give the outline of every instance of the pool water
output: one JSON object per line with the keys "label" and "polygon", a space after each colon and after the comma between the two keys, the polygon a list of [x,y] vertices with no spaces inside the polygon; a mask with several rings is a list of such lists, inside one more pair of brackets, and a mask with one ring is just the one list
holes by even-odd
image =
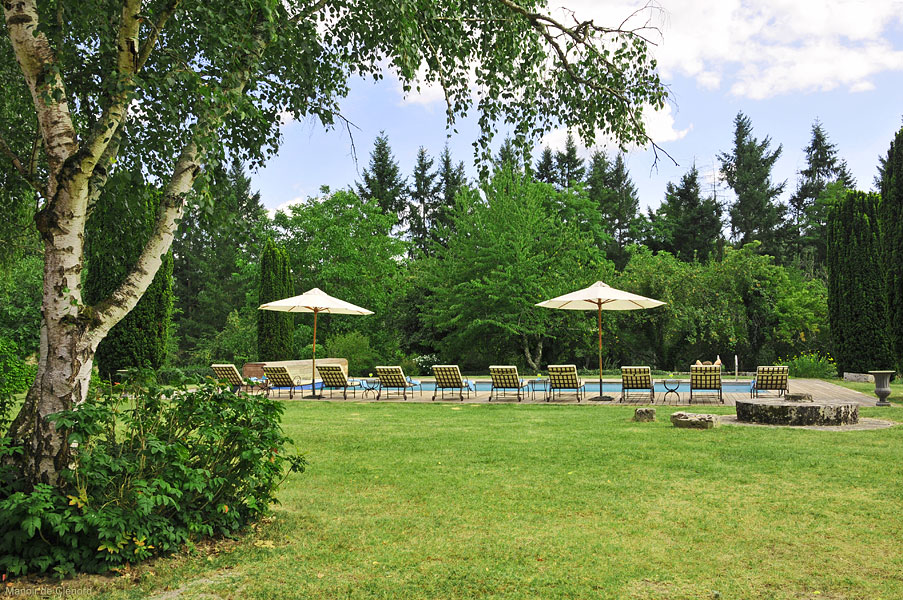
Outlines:
{"label": "pool water", "polygon": [[[723,393],[748,393],[750,389],[750,381],[725,381],[721,383]],[[603,382],[602,394],[615,395],[621,393],[621,384],[618,382]],[[586,392],[590,394],[599,394],[599,385],[598,380],[592,382],[584,380],[586,383]],[[476,386],[477,392],[489,392],[491,388],[490,381],[476,381]],[[675,391],[689,394],[690,390],[689,382],[681,382]],[[667,391],[663,383],[659,382],[654,382],[654,390],[656,394],[664,393]],[[434,382],[422,382],[423,391],[433,391],[435,388]],[[637,393],[642,393],[642,390],[630,390],[630,394]],[[547,379],[542,380],[547,385]],[[543,389],[540,384],[537,389]]]}

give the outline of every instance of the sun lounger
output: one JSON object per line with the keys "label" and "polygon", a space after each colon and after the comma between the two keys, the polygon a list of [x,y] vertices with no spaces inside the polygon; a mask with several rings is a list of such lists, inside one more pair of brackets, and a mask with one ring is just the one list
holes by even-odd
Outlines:
{"label": "sun lounger", "polygon": [[413,395],[413,388],[418,388],[422,396],[422,387],[420,382],[412,380],[404,375],[402,368],[399,366],[376,366],[375,370],[379,379],[379,388],[376,399],[379,400],[385,389],[387,397],[391,389],[401,390],[404,399],[407,400],[407,390],[411,389]]}
{"label": "sun lounger", "polygon": [[579,403],[586,390],[585,382],[578,376],[576,365],[548,365],[549,379],[549,388],[546,401],[554,400],[556,390],[560,394],[563,392],[575,392],[577,396],[577,400]]}
{"label": "sun lounger", "polygon": [[721,365],[691,365],[690,396],[689,404],[693,404],[694,392],[703,391],[711,391],[716,392],[720,402],[723,403],[721,372]]}
{"label": "sun lounger", "polygon": [[330,389],[330,397],[333,390],[342,389],[343,393],[343,399],[347,399],[347,391],[351,389],[353,396],[357,389],[363,389],[361,381],[348,378],[342,365],[336,364],[324,364],[316,366],[322,382],[323,389]]}
{"label": "sun lounger", "polygon": [[435,386],[432,400],[434,401],[441,390],[443,399],[446,390],[457,390],[462,402],[464,398],[464,392],[466,391],[469,399],[472,390],[475,394],[476,388],[472,381],[463,379],[457,365],[434,365],[432,369],[435,380]]}
{"label": "sun lounger", "polygon": [[756,375],[751,384],[750,396],[758,397],[760,391],[770,390],[773,391],[778,391],[778,395],[781,396],[788,391],[789,387],[788,381],[789,367],[785,365],[780,366],[758,366]]}
{"label": "sun lounger", "polygon": [[644,394],[648,392],[650,402],[654,402],[654,388],[651,373],[651,368],[647,366],[625,366],[621,368],[622,388],[621,402],[626,401],[629,390],[643,390]]}
{"label": "sun lounger", "polygon": [[522,399],[524,391],[529,383],[520,378],[516,366],[490,366],[489,370],[491,378],[491,385],[489,401],[493,400],[493,393],[498,399],[498,390],[501,390],[503,395],[510,390],[515,390],[517,397],[519,403]]}
{"label": "sun lounger", "polygon": [[279,396],[285,388],[288,390],[289,398],[293,398],[294,391],[296,387],[303,389],[303,381],[300,377],[293,379],[291,375],[284,366],[268,366],[264,365],[263,369],[267,379],[266,388],[267,397],[274,390]]}
{"label": "sun lounger", "polygon": [[253,379],[244,379],[234,364],[212,364],[211,368],[219,381],[224,381],[230,384],[234,393],[244,388],[245,392],[250,392],[254,388],[258,386],[259,382]]}

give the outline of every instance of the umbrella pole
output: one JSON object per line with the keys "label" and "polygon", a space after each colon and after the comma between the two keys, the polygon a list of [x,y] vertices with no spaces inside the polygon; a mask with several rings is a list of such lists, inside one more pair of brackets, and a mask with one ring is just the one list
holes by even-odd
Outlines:
{"label": "umbrella pole", "polygon": [[311,394],[306,398],[319,398],[315,385],[316,373],[316,337],[317,325],[318,309],[314,308],[313,340],[312,365],[312,373]]}
{"label": "umbrella pole", "polygon": [[598,347],[599,369],[599,392],[598,396],[600,400],[603,396],[603,384],[602,380],[603,374],[602,349],[602,338],[601,301],[598,306]]}

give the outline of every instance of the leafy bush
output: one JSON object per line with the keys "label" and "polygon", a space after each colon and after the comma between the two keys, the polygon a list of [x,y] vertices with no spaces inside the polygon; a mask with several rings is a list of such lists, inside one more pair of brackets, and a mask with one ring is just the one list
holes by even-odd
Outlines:
{"label": "leafy bush", "polygon": [[325,344],[328,357],[336,358],[347,358],[349,374],[358,375],[373,371],[373,367],[378,363],[378,357],[376,353],[371,347],[369,337],[359,332],[353,331],[347,333],[332,335]]}
{"label": "leafy bush", "polygon": [[427,354],[425,355],[418,356],[413,359],[421,373],[430,373],[433,365],[440,364],[440,360],[438,356],[434,354]]}
{"label": "leafy bush", "polygon": [[36,367],[24,363],[18,356],[18,348],[14,342],[4,338],[0,338],[0,431],[5,431],[11,419],[11,411],[15,403],[15,394],[26,391],[29,385],[34,380]]}
{"label": "leafy bush", "polygon": [[[230,535],[269,510],[277,488],[289,471],[303,472],[305,459],[286,450],[290,441],[279,427],[283,404],[263,397],[231,392],[226,388],[209,382],[193,392],[182,389],[165,392],[157,386],[143,387],[133,383],[110,386],[75,409],[54,415],[57,426],[68,430],[70,441],[78,443],[63,488],[39,484],[32,490],[21,489],[8,466],[0,478],[0,570],[13,574],[53,571],[63,576],[77,571],[102,572],[117,565],[175,551],[185,542],[205,536]],[[15,451],[5,438],[0,444],[0,456]]]}
{"label": "leafy bush", "polygon": [[778,360],[778,364],[789,365],[789,375],[794,377],[815,378],[834,378],[838,375],[836,366],[833,359],[830,355],[822,355],[814,352],[797,355],[791,359]]}

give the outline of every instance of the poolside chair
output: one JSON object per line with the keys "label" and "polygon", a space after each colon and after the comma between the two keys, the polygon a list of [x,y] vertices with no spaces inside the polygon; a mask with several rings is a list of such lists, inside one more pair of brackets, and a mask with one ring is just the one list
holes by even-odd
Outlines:
{"label": "poolside chair", "polygon": [[651,368],[648,366],[625,366],[621,368],[622,388],[621,402],[626,402],[628,390],[643,390],[644,394],[648,391],[650,402],[654,403],[654,388],[651,373]]}
{"label": "poolside chair", "polygon": [[322,364],[317,366],[317,370],[322,381],[322,388],[330,390],[330,398],[332,395],[332,391],[336,389],[342,389],[343,393],[343,399],[347,399],[347,392],[350,388],[354,396],[357,389],[364,389],[360,381],[348,378],[343,366],[339,364]]}
{"label": "poolside chair", "polygon": [[391,389],[401,390],[403,395],[403,399],[407,399],[406,392],[411,388],[413,396],[413,388],[418,387],[422,396],[422,387],[419,381],[415,381],[405,376],[400,366],[376,366],[375,370],[379,379],[379,388],[376,399],[379,400],[383,390],[387,391],[387,397]]}
{"label": "poolside chair", "polygon": [[778,397],[789,391],[788,379],[789,371],[789,366],[783,365],[781,366],[758,366],[755,377],[751,383],[750,394],[751,397],[758,397],[760,391],[769,390],[778,391]]}
{"label": "poolside chair", "polygon": [[476,392],[476,387],[472,381],[463,379],[459,369],[458,365],[433,365],[432,369],[435,380],[435,385],[432,399],[434,402],[441,389],[443,399],[445,390],[457,390],[461,401],[463,402],[465,389],[469,399],[471,391]]}
{"label": "poolside chair", "polygon": [[553,400],[556,392],[572,391],[576,393],[578,402],[580,402],[582,397],[585,393],[586,385],[578,375],[576,365],[548,365],[549,379],[549,388],[546,401]]}
{"label": "poolside chair", "polygon": [[234,393],[244,388],[245,392],[249,392],[260,384],[255,378],[245,380],[234,364],[229,364],[212,364],[211,368],[219,381],[224,381],[231,385]]}
{"label": "poolside chair", "polygon": [[268,398],[272,391],[276,391],[277,395],[281,395],[282,390],[286,388],[288,389],[289,398],[292,399],[296,387],[302,387],[303,380],[299,377],[294,379],[284,366],[270,366],[264,365],[263,370],[267,378],[266,391]]}
{"label": "poolside chair", "polygon": [[690,394],[690,398],[689,403],[692,404],[695,391],[717,391],[718,398],[721,403],[724,403],[722,391],[721,370],[721,365],[691,365]]}
{"label": "poolside chair", "polygon": [[509,390],[515,390],[518,402],[522,400],[523,391],[527,388],[528,384],[525,380],[520,378],[516,366],[490,366],[489,370],[491,378],[491,386],[489,400],[491,403],[494,392],[498,398],[497,390],[502,390],[503,395]]}

